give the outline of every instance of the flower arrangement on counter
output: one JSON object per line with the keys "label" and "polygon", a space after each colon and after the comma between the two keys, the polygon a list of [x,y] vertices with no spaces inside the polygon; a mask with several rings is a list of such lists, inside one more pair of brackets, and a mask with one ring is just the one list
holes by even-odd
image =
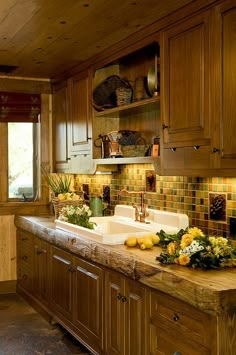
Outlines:
{"label": "flower arrangement on counter", "polygon": [[[42,166],[41,168],[42,174],[44,177],[47,183],[49,188],[55,197],[61,196],[60,197],[60,199],[66,199],[67,195],[71,197],[72,191],[71,192],[71,187],[72,181],[71,176],[64,174],[50,173],[48,169],[47,168]],[[64,196],[63,198],[61,197]]]}
{"label": "flower arrangement on counter", "polygon": [[88,206],[84,204],[82,207],[70,205],[72,206],[66,206],[61,209],[58,219],[62,221],[77,225],[86,228],[90,229],[94,229],[95,223],[92,222],[91,223],[89,219],[92,213],[92,212]]}
{"label": "flower arrangement on counter", "polygon": [[228,239],[221,236],[205,236],[200,228],[194,227],[184,230],[180,230],[177,234],[171,235],[161,231],[158,234],[160,238],[160,244],[166,249],[156,259],[163,264],[176,264],[185,266],[189,266],[194,268],[211,269],[225,267],[231,267],[236,266],[236,249],[233,247]]}

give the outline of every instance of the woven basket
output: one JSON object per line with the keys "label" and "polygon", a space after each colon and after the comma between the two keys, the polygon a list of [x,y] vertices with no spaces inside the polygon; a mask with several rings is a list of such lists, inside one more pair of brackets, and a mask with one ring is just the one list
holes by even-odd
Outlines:
{"label": "woven basket", "polygon": [[123,157],[143,157],[148,155],[148,153],[150,146],[148,145],[124,145],[126,146],[122,146],[122,149]]}
{"label": "woven basket", "polygon": [[132,95],[133,91],[132,91],[131,87],[124,87],[124,86],[116,89],[117,106],[120,106],[125,105],[131,103],[132,99]]}
{"label": "woven basket", "polygon": [[59,219],[58,218],[63,207],[70,206],[75,206],[82,207],[84,203],[84,201],[83,199],[77,200],[58,200],[58,198],[53,198],[52,200],[53,208],[54,206],[55,219]]}

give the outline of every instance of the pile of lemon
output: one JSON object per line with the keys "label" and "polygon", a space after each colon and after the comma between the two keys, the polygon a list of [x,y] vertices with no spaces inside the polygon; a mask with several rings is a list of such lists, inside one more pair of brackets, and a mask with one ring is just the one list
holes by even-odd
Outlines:
{"label": "pile of lemon", "polygon": [[75,201],[76,199],[76,201],[81,199],[81,197],[75,193],[73,192],[67,192],[63,193],[58,194],[58,196],[57,197],[59,201],[66,200],[71,200]]}
{"label": "pile of lemon", "polygon": [[128,237],[125,242],[125,245],[128,247],[139,247],[141,250],[150,249],[155,245],[157,245],[160,241],[160,239],[158,235],[154,234],[149,234],[142,237],[137,238],[132,236]]}

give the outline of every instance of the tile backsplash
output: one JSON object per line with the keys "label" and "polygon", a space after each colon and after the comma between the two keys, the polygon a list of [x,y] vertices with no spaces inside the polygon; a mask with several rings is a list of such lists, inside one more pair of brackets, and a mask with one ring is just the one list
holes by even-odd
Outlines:
{"label": "tile backsplash", "polygon": [[[236,217],[236,178],[209,177],[209,178],[177,176],[155,176],[155,188],[147,189],[147,176],[154,173],[152,165],[148,164],[137,165],[121,165],[118,172],[108,175],[76,175],[75,180],[75,189],[82,190],[82,184],[89,184],[89,190],[91,194],[97,194],[102,196],[104,184],[110,186],[110,212],[117,203],[130,205],[137,202],[138,196],[123,195],[120,201],[117,197],[119,189],[123,189],[139,191],[143,190],[147,191],[145,195],[145,202],[149,208],[185,213],[189,216],[190,225],[197,226],[203,229],[206,233],[213,234],[220,234],[225,236],[229,236],[229,221],[230,217]],[[212,209],[217,211],[222,207],[222,213],[212,213]]]}

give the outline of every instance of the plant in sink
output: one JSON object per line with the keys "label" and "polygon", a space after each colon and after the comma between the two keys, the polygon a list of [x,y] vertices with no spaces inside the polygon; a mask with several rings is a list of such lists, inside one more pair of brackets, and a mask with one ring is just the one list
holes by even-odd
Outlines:
{"label": "plant in sink", "polygon": [[88,206],[84,204],[84,205],[80,207],[78,206],[66,206],[61,209],[58,219],[62,221],[80,226],[86,228],[90,229],[94,229],[94,228],[96,224],[95,223],[90,221],[90,217],[92,213]]}
{"label": "plant in sink", "polygon": [[211,269],[225,267],[231,267],[236,266],[236,249],[233,247],[228,239],[221,236],[205,236],[200,228],[194,227],[181,230],[178,234],[170,235],[161,230],[158,234],[160,238],[160,244],[166,248],[165,252],[162,252],[156,259],[163,264],[176,264],[186,266],[190,266],[194,268],[198,267],[204,269]]}

